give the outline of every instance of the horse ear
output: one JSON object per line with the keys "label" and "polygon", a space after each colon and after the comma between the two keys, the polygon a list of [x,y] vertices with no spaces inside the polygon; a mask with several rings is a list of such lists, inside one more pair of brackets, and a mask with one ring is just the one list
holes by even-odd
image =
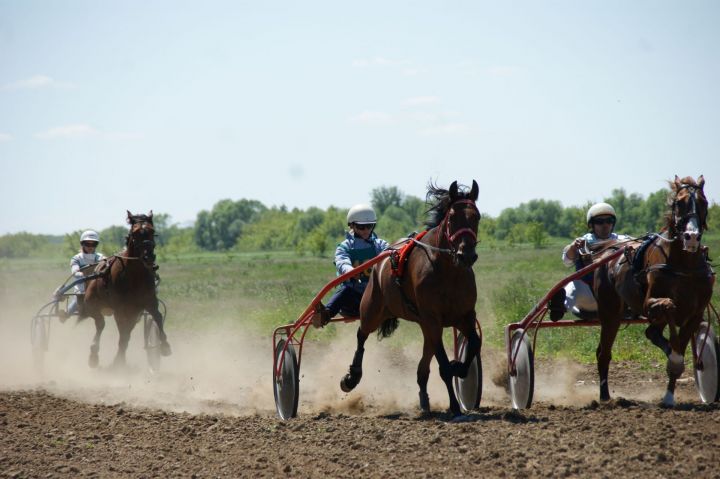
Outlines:
{"label": "horse ear", "polygon": [[479,187],[476,181],[474,179],[473,182],[471,190],[469,199],[476,202],[479,194]]}
{"label": "horse ear", "polygon": [[681,179],[676,175],[675,174],[674,182],[675,190],[677,191],[680,189],[681,185]]}
{"label": "horse ear", "polygon": [[705,182],[703,174],[698,177],[697,184],[700,189],[703,189]]}
{"label": "horse ear", "polygon": [[132,224],[132,214],[129,210],[125,210],[127,211],[127,222],[128,224]]}
{"label": "horse ear", "polygon": [[153,210],[150,210],[148,215],[148,219],[151,224],[153,224]]}
{"label": "horse ear", "polygon": [[458,188],[457,181],[455,181],[450,185],[449,189],[449,193],[450,197],[454,202],[454,200],[457,196],[458,192]]}

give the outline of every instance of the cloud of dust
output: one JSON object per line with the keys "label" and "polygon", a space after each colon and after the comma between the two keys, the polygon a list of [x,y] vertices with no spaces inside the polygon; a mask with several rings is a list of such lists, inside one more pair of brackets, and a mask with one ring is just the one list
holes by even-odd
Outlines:
{"label": "cloud of dust", "polygon": [[596,383],[582,378],[587,376],[585,369],[580,365],[567,359],[556,359],[551,363],[535,364],[535,391],[533,401],[547,402],[558,405],[569,406],[584,406],[598,398],[598,387]]}
{"label": "cloud of dust", "polygon": [[[169,319],[167,331],[174,355],[163,359],[159,372],[152,374],[148,371],[141,324],[134,328],[127,354],[127,367],[120,370],[111,367],[117,348],[118,333],[113,318],[107,318],[101,342],[99,369],[90,369],[87,363],[90,344],[95,330],[92,318],[77,324],[73,318],[62,324],[54,319],[51,325],[49,347],[44,357],[42,373],[34,367],[30,339],[31,312],[5,310],[0,320],[0,390],[41,388],[59,396],[93,403],[116,404],[192,413],[222,413],[232,415],[275,414],[273,391],[271,333],[264,337],[250,336],[237,327],[207,331],[175,331]],[[341,325],[336,337],[328,342],[313,341],[311,330],[305,339],[301,368],[299,413],[334,412],[353,414],[413,413],[418,410],[418,388],[416,382],[416,368],[421,355],[421,343],[400,348],[391,344],[392,338],[379,342],[372,336],[366,343],[363,380],[349,395],[340,390],[339,381],[346,372],[355,350],[357,325]],[[509,405],[506,393],[491,382],[491,376],[497,367],[505,367],[502,354],[484,349],[483,354],[484,375],[482,404]],[[444,411],[448,406],[447,391],[438,374],[437,363],[433,359],[428,389],[433,410]],[[404,322],[403,327],[417,327]]]}

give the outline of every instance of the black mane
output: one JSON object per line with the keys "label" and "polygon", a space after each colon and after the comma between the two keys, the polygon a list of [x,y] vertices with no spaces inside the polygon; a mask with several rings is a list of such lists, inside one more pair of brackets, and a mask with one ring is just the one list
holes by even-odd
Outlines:
{"label": "black mane", "polygon": [[426,195],[426,203],[430,207],[426,210],[427,218],[424,224],[428,230],[435,227],[442,222],[453,201],[464,199],[470,199],[470,193],[469,188],[464,185],[459,185],[457,197],[451,200],[449,191],[436,185],[431,180],[428,185],[428,191]]}

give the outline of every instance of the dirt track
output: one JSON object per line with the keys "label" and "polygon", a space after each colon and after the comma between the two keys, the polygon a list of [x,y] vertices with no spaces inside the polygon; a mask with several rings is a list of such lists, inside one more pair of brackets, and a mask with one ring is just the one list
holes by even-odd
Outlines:
{"label": "dirt track", "polygon": [[[129,407],[124,404],[100,405],[58,397],[39,390],[7,391],[0,393],[0,474],[9,477],[41,477],[120,476],[145,477],[192,476],[293,476],[456,477],[460,476],[625,477],[720,477],[720,404],[702,405],[695,395],[691,377],[681,383],[676,409],[661,409],[655,402],[616,399],[607,404],[564,407],[541,402],[523,413],[501,406],[483,407],[460,422],[451,422],[449,416],[439,413],[423,418],[413,411],[379,412],[365,407],[351,413],[301,411],[300,417],[284,423],[268,413],[236,416],[180,413]],[[653,382],[646,383],[648,374],[630,366],[616,369],[615,384],[622,385],[629,396],[639,397],[650,388],[653,396],[662,396],[662,373],[654,372]],[[588,367],[584,374],[591,383],[594,371]]]}

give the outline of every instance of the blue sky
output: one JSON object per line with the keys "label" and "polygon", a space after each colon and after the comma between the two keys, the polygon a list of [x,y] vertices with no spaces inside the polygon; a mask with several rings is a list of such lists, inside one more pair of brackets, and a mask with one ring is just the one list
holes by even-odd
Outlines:
{"label": "blue sky", "polygon": [[479,181],[479,208],[490,215],[533,198],[558,199],[566,206],[600,200],[616,187],[646,195],[661,188],[675,175],[705,175],[709,199],[720,202],[720,2],[611,1],[595,2],[265,2],[87,1],[0,1],[0,232],[58,233],[123,223],[126,209],[169,213],[175,222],[187,222],[222,198],[253,198],[269,205],[343,207],[368,200],[372,188],[393,184],[408,194],[424,197],[426,182]]}

